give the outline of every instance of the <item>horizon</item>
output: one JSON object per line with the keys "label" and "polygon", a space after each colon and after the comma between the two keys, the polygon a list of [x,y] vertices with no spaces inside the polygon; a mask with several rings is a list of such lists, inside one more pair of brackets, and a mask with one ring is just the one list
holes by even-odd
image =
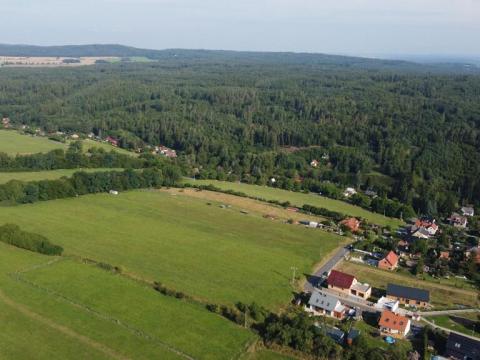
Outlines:
{"label": "horizon", "polygon": [[199,4],[193,0],[96,0],[74,1],[46,0],[39,3],[29,0],[22,0],[12,3],[1,0],[5,27],[15,29],[3,35],[1,42],[11,44],[34,44],[38,46],[61,46],[67,44],[119,44],[148,49],[192,49],[275,52],[315,53],[382,58],[427,57],[480,58],[480,47],[477,38],[480,33],[480,0],[457,0],[454,5],[450,0],[406,0],[401,3],[386,3],[380,0],[346,0],[342,1],[326,0],[320,3],[313,0],[245,0],[241,2],[213,0],[207,0]]}

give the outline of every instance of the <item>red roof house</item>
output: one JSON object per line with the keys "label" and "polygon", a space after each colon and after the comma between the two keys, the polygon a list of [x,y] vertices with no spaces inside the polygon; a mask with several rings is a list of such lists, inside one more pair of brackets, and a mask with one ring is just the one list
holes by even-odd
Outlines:
{"label": "red roof house", "polygon": [[330,289],[332,287],[342,289],[350,289],[352,285],[353,285],[355,281],[355,277],[349,274],[344,273],[336,270],[332,270],[329,275],[327,280],[328,286]]}
{"label": "red roof house", "polygon": [[395,313],[385,309],[382,313],[378,324],[379,328],[382,333],[386,333],[396,337],[403,337],[409,333],[410,329],[411,324],[409,319],[401,315]]}
{"label": "red roof house", "polygon": [[118,146],[118,140],[112,137],[108,136],[106,139],[106,141],[110,143],[110,144],[114,146]]}
{"label": "red roof house", "polygon": [[359,230],[360,226],[360,221],[355,218],[349,218],[341,221],[340,224],[348,228],[350,231],[355,232]]}
{"label": "red roof house", "polygon": [[390,251],[385,257],[378,262],[378,268],[386,270],[395,270],[398,266],[398,262],[399,258],[397,254],[392,251]]}

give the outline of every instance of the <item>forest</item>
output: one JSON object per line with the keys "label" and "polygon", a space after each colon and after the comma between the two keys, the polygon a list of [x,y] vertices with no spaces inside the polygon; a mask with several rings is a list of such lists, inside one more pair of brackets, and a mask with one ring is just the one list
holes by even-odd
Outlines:
{"label": "forest", "polygon": [[[459,66],[428,66],[403,62],[309,55],[183,51],[178,59],[170,55],[173,51],[156,54],[157,61],[144,64],[113,64],[71,69],[0,69],[0,116],[8,117],[13,124],[37,127],[49,132],[55,131],[93,133],[98,136],[116,136],[124,148],[138,149],[146,145],[164,145],[175,149],[180,154],[178,159],[188,176],[273,185],[287,189],[316,191],[349,186],[377,192],[380,199],[363,206],[385,211],[385,200],[406,204],[409,213],[446,216],[460,204],[480,204],[480,71]],[[359,205],[370,199],[356,198]],[[318,160],[318,166],[311,166],[311,160]]]}

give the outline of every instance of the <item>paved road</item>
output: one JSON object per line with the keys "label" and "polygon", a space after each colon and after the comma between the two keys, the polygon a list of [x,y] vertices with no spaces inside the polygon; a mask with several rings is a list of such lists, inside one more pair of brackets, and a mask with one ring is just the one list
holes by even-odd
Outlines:
{"label": "paved road", "polygon": [[350,253],[348,245],[340,249],[322,266],[313,274],[307,277],[307,280],[304,287],[304,291],[308,292],[312,292],[315,286],[318,286],[323,274],[327,273],[335,267],[344,257]]}

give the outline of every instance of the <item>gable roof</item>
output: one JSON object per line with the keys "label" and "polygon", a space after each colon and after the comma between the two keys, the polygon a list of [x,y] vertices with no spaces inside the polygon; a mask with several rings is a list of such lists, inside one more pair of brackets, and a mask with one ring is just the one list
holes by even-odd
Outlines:
{"label": "gable roof", "polygon": [[398,258],[397,254],[392,251],[390,251],[385,257],[385,258],[381,260],[384,260],[390,264],[392,266],[396,266],[398,262]]}
{"label": "gable roof", "polygon": [[475,360],[480,359],[480,341],[465,337],[454,333],[450,333],[447,341],[446,350],[446,355],[453,358],[458,359],[473,359]]}
{"label": "gable roof", "polygon": [[328,285],[334,286],[339,288],[348,289],[351,287],[355,279],[356,278],[352,275],[348,274],[335,270],[331,270],[327,280]]}
{"label": "gable roof", "polygon": [[317,307],[325,310],[330,312],[335,310],[335,309],[340,302],[338,299],[331,295],[324,292],[318,291],[314,291],[311,296],[309,301],[309,305]]}
{"label": "gable roof", "polygon": [[388,284],[386,294],[397,297],[426,302],[429,302],[429,291],[421,289],[408,287],[403,286],[395,284]]}
{"label": "gable roof", "polygon": [[406,317],[395,313],[388,310],[384,310],[381,315],[381,317],[378,324],[380,327],[387,328],[394,330],[405,332],[410,320]]}

